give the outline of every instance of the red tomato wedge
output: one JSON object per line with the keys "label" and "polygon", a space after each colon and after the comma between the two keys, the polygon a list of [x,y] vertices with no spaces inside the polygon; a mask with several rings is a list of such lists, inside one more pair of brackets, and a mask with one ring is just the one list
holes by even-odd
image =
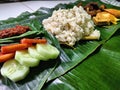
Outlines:
{"label": "red tomato wedge", "polygon": [[43,44],[47,43],[47,40],[45,39],[36,39],[38,38],[34,39],[23,38],[22,40],[21,38],[21,43],[24,44],[34,44],[38,43]]}
{"label": "red tomato wedge", "polygon": [[1,49],[1,53],[4,54],[8,53],[12,53],[18,50],[22,50],[27,48],[31,45],[25,44],[9,44],[11,45],[2,46]]}
{"label": "red tomato wedge", "polygon": [[4,62],[13,58],[14,58],[15,53],[11,53],[5,54],[0,53],[0,62]]}

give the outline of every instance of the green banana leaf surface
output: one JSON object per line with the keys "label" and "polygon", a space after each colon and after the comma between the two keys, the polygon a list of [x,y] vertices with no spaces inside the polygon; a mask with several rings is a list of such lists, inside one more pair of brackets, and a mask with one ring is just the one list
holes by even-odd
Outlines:
{"label": "green banana leaf surface", "polygon": [[64,75],[59,77],[60,78],[55,79],[54,81],[50,82],[46,85],[48,87],[44,87],[44,90],[61,90],[61,87],[64,90],[119,90],[120,88],[120,54],[120,47],[119,49],[120,43],[119,44],[120,38],[120,30],[118,30],[114,36],[109,40],[101,47],[99,48],[82,62],[76,67]]}
{"label": "green banana leaf surface", "polygon": [[[57,39],[52,35],[45,31],[41,23],[43,19],[47,18],[47,17],[51,16],[53,10],[57,10],[60,8],[67,8],[65,9],[71,8],[81,2],[83,6],[92,1],[88,0],[84,1],[79,0],[74,3],[64,4],[60,4],[56,6],[53,8],[47,8],[43,7],[33,13],[25,12],[20,15],[16,18],[9,18],[8,20],[4,20],[0,21],[0,28],[1,30],[7,28],[13,27],[18,24],[21,25],[28,25],[31,29],[31,31],[25,33],[19,36],[16,36],[8,38],[0,39],[0,46],[12,43],[18,43],[21,38],[28,37],[46,37],[49,43],[50,43],[56,47],[57,47],[60,52],[60,53],[59,57],[55,60],[51,60],[46,62],[40,62],[39,66],[32,68],[31,67],[30,74],[23,80],[15,83],[8,79],[1,76],[0,77],[0,87],[4,90],[41,90],[39,89],[48,90],[62,90],[60,89],[69,90],[119,90],[120,86],[119,87],[120,79],[120,69],[119,71],[120,63],[119,65],[120,58],[119,57],[120,53],[119,44],[120,46],[119,40],[120,36],[120,23],[119,21],[117,25],[104,26],[98,27],[97,25],[95,28],[101,31],[101,36],[100,40],[94,41],[80,41],[75,44],[74,48],[72,48],[60,45]],[[119,9],[119,7],[114,7],[116,6],[105,4],[108,8],[112,7],[113,8]],[[97,0],[93,0],[93,2],[97,2],[99,5],[103,4],[101,1]],[[2,62],[0,66],[2,66]]]}

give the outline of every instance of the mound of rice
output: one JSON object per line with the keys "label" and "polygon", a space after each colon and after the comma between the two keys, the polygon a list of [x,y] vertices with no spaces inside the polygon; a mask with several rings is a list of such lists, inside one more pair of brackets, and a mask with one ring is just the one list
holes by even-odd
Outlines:
{"label": "mound of rice", "polygon": [[[53,34],[60,42],[61,43],[66,44],[70,46],[73,46],[77,40],[78,41],[81,40],[84,36],[88,36],[95,31],[97,30],[94,30],[94,24],[92,20],[90,15],[84,10],[82,6],[79,7],[75,6],[71,9],[60,9],[56,11],[53,11],[53,12],[52,16],[46,19],[44,19],[42,23],[45,29],[49,32]],[[97,31],[98,34],[101,32]]]}

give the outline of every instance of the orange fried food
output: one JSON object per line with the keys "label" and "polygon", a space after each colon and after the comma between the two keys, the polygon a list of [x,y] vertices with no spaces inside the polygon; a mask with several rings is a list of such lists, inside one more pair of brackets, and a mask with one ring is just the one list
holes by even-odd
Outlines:
{"label": "orange fried food", "polygon": [[108,12],[115,16],[116,17],[120,17],[120,10],[114,9],[104,9],[104,11]]}
{"label": "orange fried food", "polygon": [[112,23],[113,24],[117,24],[117,21],[120,19],[118,19],[113,15],[107,12],[101,12],[97,13],[98,14],[94,17],[93,18],[93,19],[96,25],[110,25]]}

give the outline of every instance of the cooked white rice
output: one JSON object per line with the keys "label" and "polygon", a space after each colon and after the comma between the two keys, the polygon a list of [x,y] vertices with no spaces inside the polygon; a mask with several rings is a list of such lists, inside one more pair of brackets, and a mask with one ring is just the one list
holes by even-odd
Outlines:
{"label": "cooked white rice", "polygon": [[51,33],[62,43],[67,44],[71,46],[73,46],[74,45],[76,41],[78,41],[84,37],[85,36],[89,36],[94,30],[94,24],[92,20],[91,21],[91,16],[84,10],[82,6],[79,7],[75,6],[71,9],[60,9],[56,11],[53,11],[53,12],[52,16],[47,19],[44,19],[42,23],[43,23],[44,27],[47,31]]}

